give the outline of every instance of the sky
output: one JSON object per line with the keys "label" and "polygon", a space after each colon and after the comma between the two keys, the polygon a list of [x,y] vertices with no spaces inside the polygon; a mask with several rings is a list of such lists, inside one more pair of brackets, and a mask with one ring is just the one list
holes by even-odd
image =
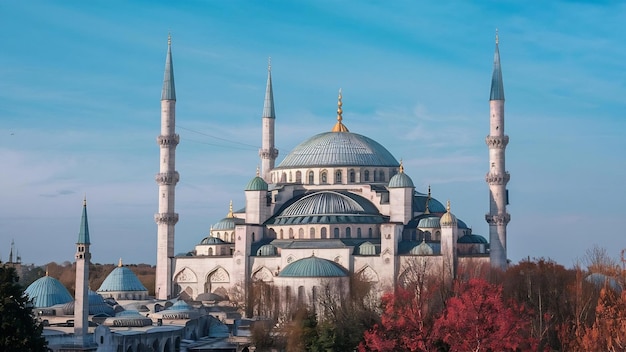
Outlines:
{"label": "sky", "polygon": [[617,1],[556,1],[537,3],[521,1],[380,2],[376,1],[16,1],[0,0],[0,196],[0,260],[7,261],[12,239],[24,263],[73,262],[84,195],[87,199],[93,263],[156,263],[157,184],[153,181],[159,165],[160,99],[168,36],[171,32],[177,99],[177,131],[181,140],[176,152],[176,168],[182,178],[176,188],[176,253],[190,251],[227,212],[230,199],[236,209],[244,207],[244,189],[260,164],[261,118],[269,57],[271,62],[276,113],[276,141],[279,163],[290,150],[312,135],[330,130],[336,121],[337,93],[342,88],[344,123],[350,130],[378,141],[403,163],[417,190],[424,193],[431,184],[433,196],[443,203],[450,199],[453,213],[472,227],[475,233],[487,237],[488,187],[484,180],[488,167],[488,151],[484,140],[489,131],[489,92],[497,27],[506,100],[505,131],[510,137],[505,164],[511,175],[507,255],[514,264],[526,258],[550,258],[570,268],[597,245],[617,259],[626,242],[626,117],[626,5]]}

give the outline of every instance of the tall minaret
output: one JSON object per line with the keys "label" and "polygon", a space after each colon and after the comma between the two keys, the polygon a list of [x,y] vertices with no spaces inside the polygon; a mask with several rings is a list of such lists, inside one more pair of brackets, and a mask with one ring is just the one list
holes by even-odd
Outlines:
{"label": "tall minaret", "polygon": [[271,74],[271,61],[268,64],[268,74],[265,97],[262,119],[262,146],[259,151],[259,155],[261,159],[262,178],[268,183],[272,183],[270,172],[274,168],[276,159],[278,155],[278,149],[275,148],[275,115]]}
{"label": "tall minaret", "polygon": [[179,136],[175,132],[175,108],[176,100],[173,65],[171,50],[171,36],[168,36],[168,45],[161,101],[161,134],[156,138],[160,148],[160,165],[159,172],[155,178],[159,188],[159,209],[154,218],[157,224],[157,261],[155,291],[157,299],[169,299],[171,294],[172,266],[172,259],[174,255],[174,245],[175,225],[178,220],[178,214],[174,212],[175,204],[175,187],[179,179],[179,175],[175,168],[175,151],[179,141]]}
{"label": "tall minaret", "polygon": [[506,186],[511,177],[505,168],[505,150],[510,138],[504,134],[504,92],[499,52],[499,38],[496,30],[494,62],[490,96],[490,133],[486,138],[486,143],[489,149],[489,170],[486,176],[486,181],[489,186],[490,209],[485,218],[489,225],[490,249],[490,261],[492,267],[504,270],[507,266],[506,235],[506,230],[510,217],[506,210],[508,202],[508,194]]}
{"label": "tall minaret", "polygon": [[77,244],[77,249],[75,257],[76,263],[75,297],[74,314],[74,335],[77,343],[82,346],[86,346],[86,336],[88,332],[88,294],[89,272],[89,266],[91,255],[89,250],[90,244],[89,232],[87,216],[86,199],[84,197],[82,215]]}

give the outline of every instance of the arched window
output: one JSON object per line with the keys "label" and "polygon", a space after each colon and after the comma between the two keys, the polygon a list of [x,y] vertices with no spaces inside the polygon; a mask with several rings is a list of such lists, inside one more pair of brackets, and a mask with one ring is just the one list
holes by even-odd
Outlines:
{"label": "arched window", "polygon": [[348,227],[346,229],[346,238],[351,238],[351,229],[352,228]]}
{"label": "arched window", "polygon": [[380,173],[379,181],[383,181],[384,183],[385,179],[385,174],[383,170],[381,170]]}
{"label": "arched window", "polygon": [[309,171],[308,176],[308,184],[314,184],[314,173],[313,171]]}
{"label": "arched window", "polygon": [[211,247],[209,248],[208,249],[208,254],[209,256],[213,256],[213,248]]}
{"label": "arched window", "polygon": [[304,303],[305,295],[305,290],[304,286],[299,286],[298,289],[298,293],[297,302],[299,306],[302,306],[305,302]]}
{"label": "arched window", "polygon": [[302,183],[302,175],[301,171],[297,171],[296,174],[296,183]]}
{"label": "arched window", "polygon": [[283,239],[284,238],[283,233],[283,229],[280,229],[279,233],[280,235],[280,239]]}
{"label": "arched window", "polygon": [[326,184],[327,182],[327,172],[325,171],[323,171],[320,176],[320,183],[322,184]]}
{"label": "arched window", "polygon": [[334,238],[339,238],[339,228],[335,227],[334,230]]}
{"label": "arched window", "polygon": [[304,239],[304,230],[305,229],[301,228],[299,230],[299,239]]}
{"label": "arched window", "polygon": [[294,237],[293,229],[291,228],[289,228],[289,239],[293,239]]}
{"label": "arched window", "polygon": [[[231,235],[231,240],[230,242],[234,243],[235,241],[235,234],[234,231]],[[254,237],[253,240],[254,242]]]}
{"label": "arched window", "polygon": [[327,230],[324,226],[322,229],[321,227],[321,237],[322,239],[326,239],[327,237]]}
{"label": "arched window", "polygon": [[371,238],[373,237],[373,232],[372,228],[369,228],[368,231],[368,237]]}
{"label": "arched window", "polygon": [[292,172],[289,172],[289,183],[293,182],[292,181]]}
{"label": "arched window", "polygon": [[309,234],[310,239],[314,239],[315,237],[315,228],[311,227],[313,228],[310,228],[310,236]]}
{"label": "arched window", "polygon": [[284,183],[286,182],[286,173],[284,172],[282,173],[281,182]]}
{"label": "arched window", "polygon": [[357,228],[357,238],[361,238],[362,237],[361,228]]}
{"label": "arched window", "polygon": [[[252,242],[256,241],[255,240],[255,234],[256,233],[252,232]],[[234,234],[233,232],[233,236],[234,238]]]}
{"label": "arched window", "polygon": [[342,174],[341,170],[337,170],[335,173],[335,184],[339,184],[342,183]]}
{"label": "arched window", "polygon": [[349,181],[350,183],[354,183],[356,182],[355,179],[355,172],[354,170],[350,170],[349,173]]}
{"label": "arched window", "polygon": [[365,170],[364,173],[364,180],[365,182],[369,182],[370,181],[369,177],[370,175],[369,170]]}

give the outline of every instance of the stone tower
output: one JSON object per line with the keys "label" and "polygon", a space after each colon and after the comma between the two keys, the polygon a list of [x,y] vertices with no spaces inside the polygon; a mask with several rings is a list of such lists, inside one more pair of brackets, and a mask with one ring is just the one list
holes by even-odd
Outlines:
{"label": "stone tower", "polygon": [[261,177],[268,183],[272,183],[270,172],[274,168],[276,159],[278,155],[278,149],[275,148],[275,115],[271,74],[271,64],[268,64],[268,74],[262,120],[262,146],[259,151],[259,155],[261,159]]}
{"label": "stone tower", "polygon": [[159,172],[155,178],[159,188],[159,206],[158,211],[155,215],[155,220],[157,224],[157,261],[155,291],[157,299],[169,299],[171,294],[172,264],[171,262],[174,252],[175,225],[178,220],[178,215],[175,211],[175,187],[179,179],[179,175],[175,168],[175,151],[179,141],[179,136],[175,132],[175,108],[176,100],[173,65],[171,50],[171,36],[168,36],[168,49],[166,59],[164,78],[161,101],[161,133],[157,138],[157,142],[160,147]]}
{"label": "stone tower", "polygon": [[88,304],[89,262],[90,263],[91,254],[89,249],[90,245],[90,241],[86,205],[86,197],[83,201],[83,208],[81,221],[78,238],[76,245],[77,248],[75,257],[76,263],[75,299],[74,312],[74,334],[76,343],[80,346],[86,346],[88,341],[86,337],[88,332],[88,315],[89,311]]}
{"label": "stone tower", "polygon": [[490,260],[492,268],[506,269],[507,265],[506,236],[507,225],[510,220],[510,216],[505,209],[508,203],[508,193],[506,186],[511,177],[505,168],[505,150],[510,138],[505,134],[504,117],[504,90],[500,62],[498,34],[496,30],[496,40],[490,98],[490,134],[485,138],[489,151],[489,170],[486,176],[486,181],[489,186],[489,196],[490,202],[489,213],[485,216],[489,226],[490,248]]}

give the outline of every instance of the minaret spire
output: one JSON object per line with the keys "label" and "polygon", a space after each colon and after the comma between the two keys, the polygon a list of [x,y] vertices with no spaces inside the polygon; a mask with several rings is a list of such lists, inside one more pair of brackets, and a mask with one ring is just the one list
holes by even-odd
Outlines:
{"label": "minaret spire", "polygon": [[262,145],[259,154],[261,161],[262,178],[268,183],[272,183],[271,176],[271,171],[275,165],[275,161],[278,155],[278,149],[275,148],[275,114],[273,92],[271,72],[271,58],[268,58],[268,73],[265,96],[262,118]]}
{"label": "minaret spire", "polygon": [[83,205],[82,214],[78,237],[76,245],[77,250],[75,255],[76,265],[75,298],[74,321],[74,333],[76,340],[82,346],[86,346],[88,342],[86,337],[88,332],[88,294],[89,272],[89,265],[91,257],[90,248],[90,240],[87,215],[86,196],[83,200]]}
{"label": "minaret spire", "polygon": [[175,168],[175,153],[179,140],[179,135],[175,133],[176,118],[175,113],[176,100],[173,65],[171,49],[171,35],[168,35],[168,45],[161,101],[161,133],[157,138],[157,142],[160,147],[160,158],[159,171],[155,178],[159,188],[159,200],[158,211],[155,215],[155,220],[157,224],[157,262],[155,286],[156,299],[167,299],[171,297],[172,269],[171,259],[174,255],[174,247],[175,225],[178,220],[178,215],[175,211],[175,187],[179,179],[179,175]]}
{"label": "minaret spire", "polygon": [[507,266],[507,254],[506,247],[507,225],[510,220],[510,216],[507,212],[506,208],[508,204],[508,193],[506,186],[510,179],[510,175],[505,169],[505,151],[510,138],[505,134],[504,107],[504,92],[500,62],[499,47],[499,37],[496,29],[494,62],[490,96],[490,132],[485,141],[489,150],[489,170],[486,176],[486,181],[489,186],[490,201],[489,212],[485,217],[489,225],[490,247],[490,261],[493,268],[505,270]]}

